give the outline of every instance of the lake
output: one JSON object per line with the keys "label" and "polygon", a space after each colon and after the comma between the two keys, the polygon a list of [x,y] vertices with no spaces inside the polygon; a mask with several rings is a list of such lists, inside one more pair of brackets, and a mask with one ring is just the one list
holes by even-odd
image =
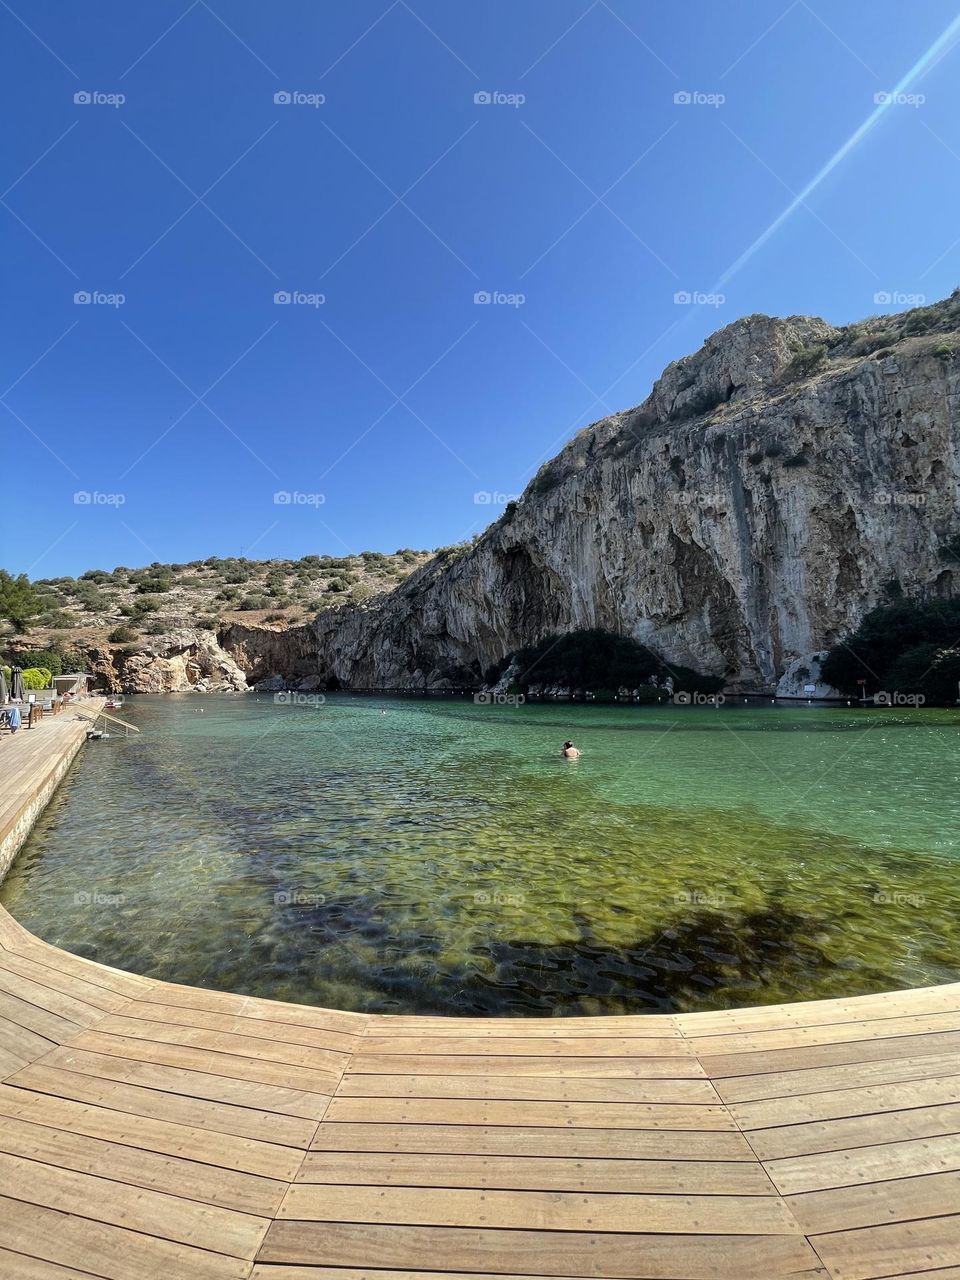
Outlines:
{"label": "lake", "polygon": [[[960,712],[767,705],[703,707],[540,704],[486,707],[468,700],[333,696],[289,706],[252,694],[128,698],[124,712],[142,734],[88,743],[0,888],[0,900],[17,919],[46,940],[92,959],[166,980],[354,1010],[414,1013],[525,1015],[682,1011],[866,993],[960,979]],[[577,762],[558,755],[565,736],[584,750]]]}

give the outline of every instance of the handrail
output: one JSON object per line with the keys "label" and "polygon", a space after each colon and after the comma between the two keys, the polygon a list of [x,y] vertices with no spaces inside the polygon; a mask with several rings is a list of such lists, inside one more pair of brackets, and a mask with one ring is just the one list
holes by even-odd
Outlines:
{"label": "handrail", "polygon": [[94,715],[80,708],[76,708],[80,716],[95,723],[101,717],[108,720],[139,733],[140,731],[138,727],[118,717],[116,717],[103,710]]}

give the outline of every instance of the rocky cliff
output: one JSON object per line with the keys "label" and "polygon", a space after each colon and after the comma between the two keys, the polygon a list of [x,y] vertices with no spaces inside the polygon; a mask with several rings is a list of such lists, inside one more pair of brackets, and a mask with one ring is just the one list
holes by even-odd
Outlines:
{"label": "rocky cliff", "polygon": [[787,668],[838,639],[890,589],[918,595],[954,594],[959,567],[948,551],[959,530],[960,297],[933,307],[837,329],[816,318],[751,316],[718,331],[697,353],[669,365],[644,403],[581,431],[472,547],[439,554],[393,592],[364,605],[320,613],[314,625],[320,677],[347,687],[446,687],[475,682],[507,653],[552,633],[597,626],[637,638],[672,661],[722,675],[745,686],[772,688]]}
{"label": "rocky cliff", "polygon": [[178,629],[151,639],[141,639],[133,646],[93,645],[86,654],[98,687],[114,692],[195,692],[240,691],[273,677],[282,676],[282,684],[308,682],[318,671],[316,640],[312,627],[275,628],[229,624],[217,629]]}

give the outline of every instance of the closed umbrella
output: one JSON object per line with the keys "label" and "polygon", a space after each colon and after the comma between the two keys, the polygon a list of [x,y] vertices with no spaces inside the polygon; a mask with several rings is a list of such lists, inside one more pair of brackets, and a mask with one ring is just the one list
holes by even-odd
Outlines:
{"label": "closed umbrella", "polygon": [[7,703],[9,695],[6,678],[2,667],[0,667],[0,706]]}
{"label": "closed umbrella", "polygon": [[24,701],[25,695],[21,668],[13,666],[11,674],[11,688],[10,692],[11,700],[15,702],[19,702]]}

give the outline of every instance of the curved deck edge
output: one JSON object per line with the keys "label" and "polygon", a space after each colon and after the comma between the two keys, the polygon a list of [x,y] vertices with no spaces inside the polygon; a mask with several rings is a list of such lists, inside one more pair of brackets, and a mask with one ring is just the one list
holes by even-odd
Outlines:
{"label": "curved deck edge", "polygon": [[[957,1280],[960,1275],[960,984],[837,1000],[681,1015],[503,1020],[354,1014],[175,985],[109,968],[44,943],[0,908],[0,1276],[8,1280],[434,1280],[551,1276],[646,1280],[769,1280],[798,1276],[856,1280]],[[31,749],[49,757],[20,798],[28,805],[73,748],[74,729],[53,722]],[[6,799],[0,832],[13,829]]]}

